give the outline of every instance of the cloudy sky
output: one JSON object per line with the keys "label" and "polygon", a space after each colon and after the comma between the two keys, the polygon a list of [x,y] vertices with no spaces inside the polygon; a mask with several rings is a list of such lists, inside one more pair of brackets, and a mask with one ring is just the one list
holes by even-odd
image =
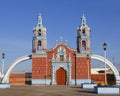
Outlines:
{"label": "cloudy sky", "polygon": [[[27,54],[31,54],[32,45],[33,27],[36,26],[37,22],[37,17],[40,12],[42,15],[43,20],[43,24],[46,28],[47,30],[47,35],[48,49],[53,48],[55,45],[57,39],[59,42],[61,35],[63,39],[63,41],[68,40],[68,44],[71,48],[76,49],[76,44],[77,28],[81,23],[81,18],[83,13],[84,13],[87,20],[87,24],[91,29],[91,49],[93,54],[95,54],[104,55],[102,45],[105,41],[108,45],[107,50],[107,58],[113,62],[117,67],[117,68],[120,67],[120,0],[0,0],[0,53],[1,55],[4,51],[6,55],[5,60],[5,69],[6,69],[11,65],[13,61],[19,57]],[[31,61],[27,61],[22,64],[14,68],[14,70],[29,71],[31,70]],[[1,70],[2,63],[2,59],[0,59],[0,68]],[[94,66],[97,66],[97,62],[96,65]]]}

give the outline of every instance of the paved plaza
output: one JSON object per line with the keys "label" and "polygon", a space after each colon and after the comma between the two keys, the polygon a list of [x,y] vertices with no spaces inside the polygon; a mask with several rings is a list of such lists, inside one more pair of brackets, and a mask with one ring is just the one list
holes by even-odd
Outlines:
{"label": "paved plaza", "polygon": [[7,89],[0,89],[0,96],[120,96],[120,95],[101,95],[95,94],[93,89],[83,89],[77,86],[53,86],[37,85],[38,86],[30,85],[13,85],[15,86],[11,86],[11,88]]}

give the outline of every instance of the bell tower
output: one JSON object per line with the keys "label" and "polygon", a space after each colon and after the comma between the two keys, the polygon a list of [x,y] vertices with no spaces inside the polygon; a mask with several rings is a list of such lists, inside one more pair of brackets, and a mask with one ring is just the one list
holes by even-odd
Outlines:
{"label": "bell tower", "polygon": [[44,53],[46,51],[47,47],[47,42],[46,33],[46,29],[43,25],[42,22],[42,18],[40,13],[38,17],[38,22],[37,26],[34,27],[33,30],[34,35],[32,41],[32,52],[34,53],[38,53],[36,54],[40,53]]}
{"label": "bell tower", "polygon": [[79,27],[77,29],[77,53],[75,55],[75,60],[76,62],[75,67],[77,71],[76,72],[76,77],[77,81],[75,82],[79,83],[83,82],[87,83],[85,82],[90,83],[91,81],[91,63],[90,50],[91,52],[90,45],[90,29],[86,23],[86,19],[84,15],[84,13],[81,19],[81,23]]}
{"label": "bell tower", "polygon": [[86,19],[84,15],[84,13],[81,19],[81,25],[78,27],[77,32],[77,52],[79,53],[83,53],[87,54],[90,53],[90,29],[86,23]]}
{"label": "bell tower", "polygon": [[47,83],[45,78],[47,77],[46,72],[47,74],[47,69],[46,71],[47,65],[47,51],[46,53],[47,49],[47,43],[46,28],[43,26],[42,21],[42,17],[40,13],[38,16],[38,23],[33,29],[34,37],[33,35],[32,44],[32,84],[41,84],[45,83],[43,84]]}

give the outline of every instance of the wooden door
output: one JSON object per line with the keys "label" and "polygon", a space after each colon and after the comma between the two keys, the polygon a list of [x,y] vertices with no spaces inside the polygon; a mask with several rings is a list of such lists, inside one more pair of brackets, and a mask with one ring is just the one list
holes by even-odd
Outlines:
{"label": "wooden door", "polygon": [[56,77],[57,85],[66,85],[66,72],[63,68],[59,68],[56,73]]}

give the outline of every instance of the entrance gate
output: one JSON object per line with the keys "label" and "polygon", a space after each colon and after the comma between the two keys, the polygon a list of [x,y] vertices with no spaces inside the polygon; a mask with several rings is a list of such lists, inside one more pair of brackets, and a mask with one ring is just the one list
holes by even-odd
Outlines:
{"label": "entrance gate", "polygon": [[65,85],[66,83],[67,78],[66,80],[67,75],[65,70],[61,67],[62,68],[59,68],[56,72],[56,77],[57,85]]}

